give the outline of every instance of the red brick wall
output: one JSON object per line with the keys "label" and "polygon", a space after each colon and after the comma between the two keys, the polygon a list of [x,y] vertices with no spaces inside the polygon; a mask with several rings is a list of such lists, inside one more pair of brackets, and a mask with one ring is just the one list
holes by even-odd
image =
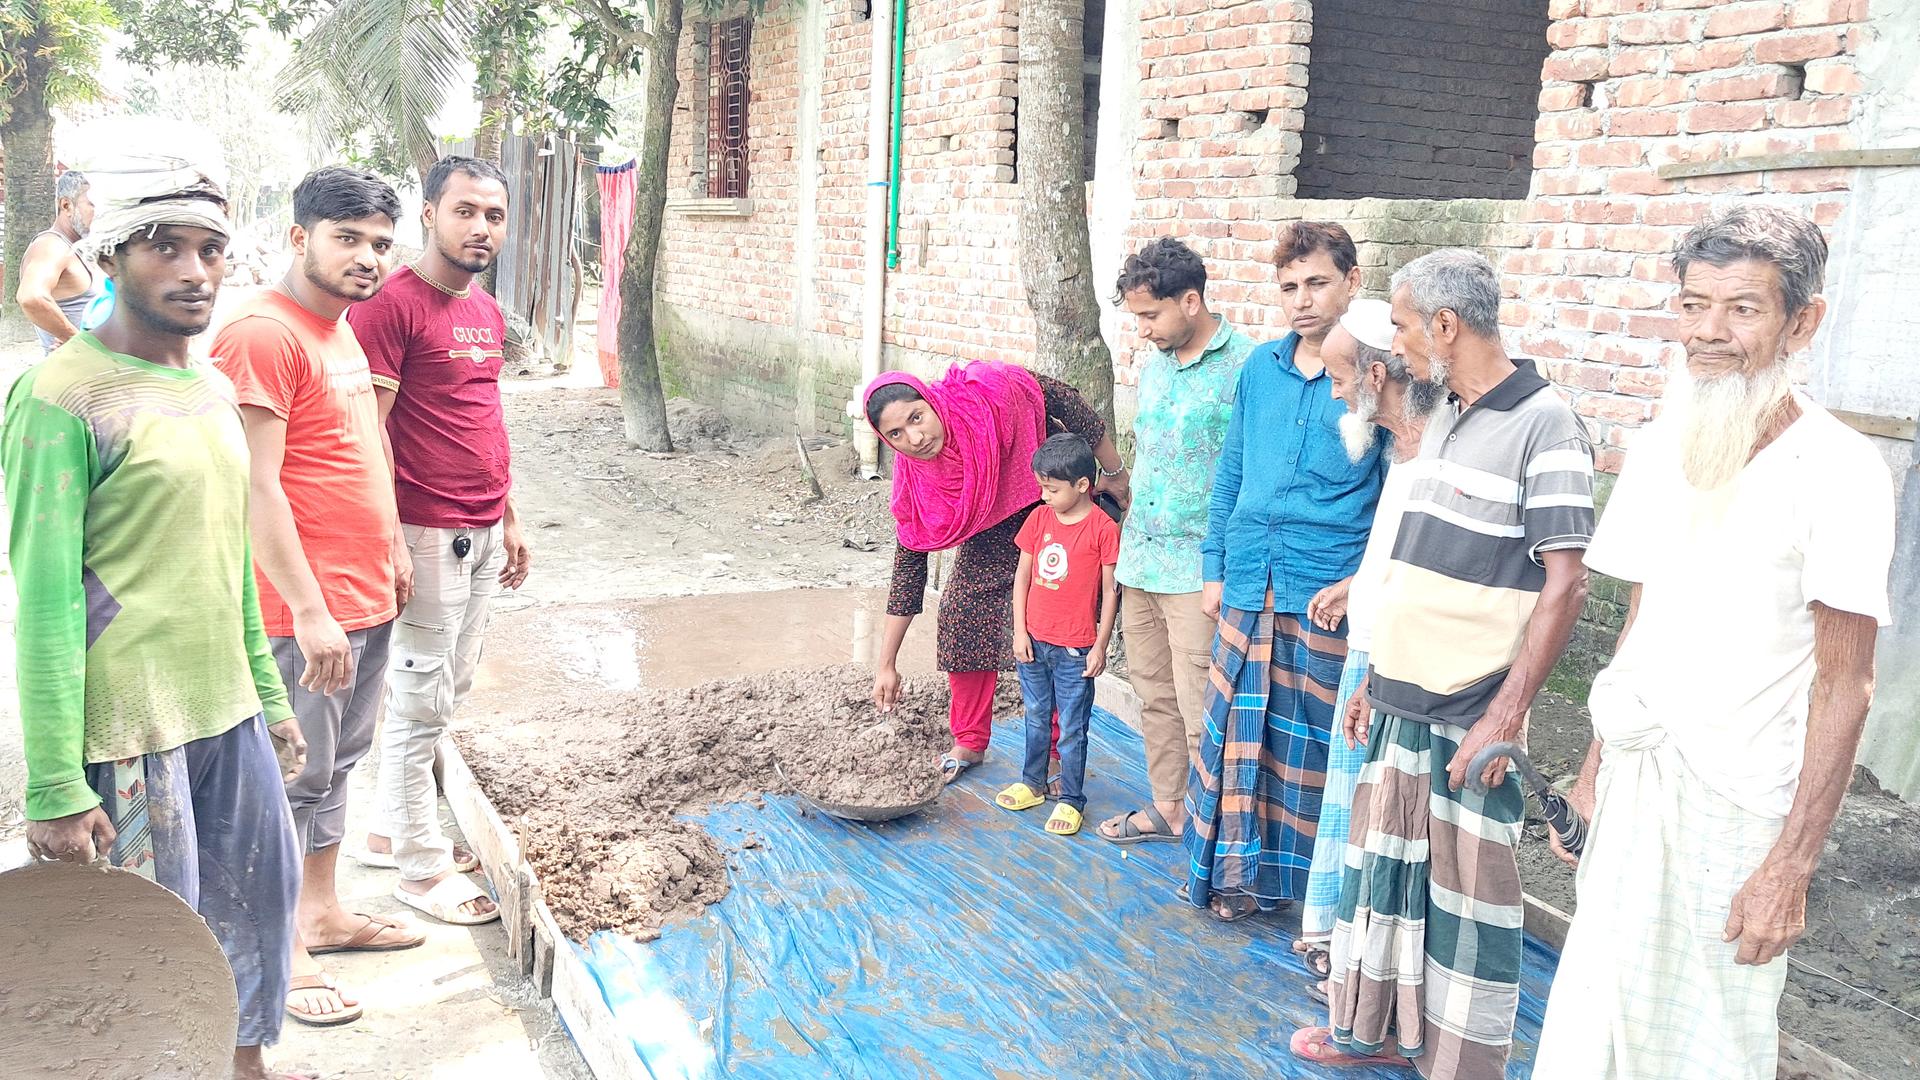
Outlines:
{"label": "red brick wall", "polygon": [[[1162,234],[1183,237],[1208,259],[1215,305],[1259,338],[1283,334],[1270,256],[1279,226],[1304,217],[1343,221],[1357,237],[1370,290],[1413,255],[1440,245],[1474,246],[1494,256],[1506,275],[1508,344],[1542,360],[1603,441],[1602,464],[1617,468],[1625,433],[1646,420],[1662,387],[1674,288],[1665,252],[1716,199],[1757,192],[1801,205],[1828,226],[1842,213],[1851,174],[1827,169],[1660,180],[1660,165],[1848,147],[1866,0],[1552,0],[1530,198],[1524,201],[1300,200],[1293,198],[1310,77],[1311,6],[1303,0],[1143,0],[1128,249]],[[735,386],[772,424],[794,414],[794,367],[815,365],[815,427],[840,425],[861,318],[869,26],[861,0],[825,0],[812,267],[796,267],[798,109],[801,11],[787,4],[756,21],[752,51],[752,217],[737,220],[667,217],[661,297],[671,309],[708,318],[708,339],[669,342],[669,376],[682,386]],[[1032,327],[1017,269],[1014,113],[1017,90],[1017,0],[933,0],[909,9],[900,268],[888,276],[888,364],[926,370],[955,358],[1031,359]],[[687,190],[699,126],[689,32],[671,167],[678,194]],[[713,317],[788,339],[748,355],[731,350],[736,334],[712,330]],[[1130,384],[1132,352],[1121,349],[1116,379]]]}
{"label": "red brick wall", "polygon": [[[754,212],[749,218],[718,220],[691,218],[670,209],[666,215],[660,262],[660,297],[667,303],[735,313],[742,317],[764,321],[791,321],[793,313],[792,245],[796,219],[794,158],[798,95],[798,18],[791,6],[754,22],[749,52],[748,177]],[[695,62],[696,50],[707,34],[704,23],[689,22],[683,31],[678,72],[680,83],[668,169],[670,198],[704,197],[705,189],[695,190],[692,177],[705,163],[706,70]]]}
{"label": "red brick wall", "polygon": [[1664,164],[1726,162],[1751,155],[1853,148],[1846,124],[1856,108],[1853,57],[1863,41],[1866,0],[1551,0],[1550,53],[1543,70],[1533,189],[1524,215],[1532,230],[1529,249],[1511,254],[1503,265],[1510,299],[1502,314],[1513,348],[1541,358],[1604,443],[1602,466],[1616,471],[1626,433],[1649,419],[1677,346],[1669,344],[1676,285],[1666,256],[1679,236],[1718,200],[1751,194],[1802,207],[1824,226],[1832,226],[1845,206],[1850,170],[1813,169],[1662,180],[1655,171]]}
{"label": "red brick wall", "polygon": [[[749,126],[751,215],[743,218],[695,217],[669,208],[664,236],[660,298],[674,309],[752,323],[795,336],[786,359],[730,354],[724,341],[668,340],[669,379],[677,388],[712,394],[729,378],[724,366],[738,363],[747,400],[733,401],[774,426],[790,415],[794,404],[776,369],[809,348],[809,334],[858,341],[863,291],[871,25],[859,0],[826,0],[822,14],[825,35],[815,168],[817,221],[810,268],[797,267],[798,172],[810,164],[797,160],[801,15],[797,5],[781,6],[755,22],[751,49]],[[1014,174],[1017,23],[1015,0],[968,0],[911,9],[907,37],[899,268],[888,275],[886,335],[892,366],[931,368],[961,357],[1030,361],[1034,332],[1018,273]],[[669,169],[674,196],[695,195],[690,183],[703,151],[700,115],[704,93],[695,52],[699,31],[691,24],[680,54],[681,83]],[[833,372],[820,383],[816,427],[837,427],[852,381],[843,358],[821,362]],[[797,274],[811,273],[812,304],[799,311]],[[672,333],[698,338],[684,323]]]}

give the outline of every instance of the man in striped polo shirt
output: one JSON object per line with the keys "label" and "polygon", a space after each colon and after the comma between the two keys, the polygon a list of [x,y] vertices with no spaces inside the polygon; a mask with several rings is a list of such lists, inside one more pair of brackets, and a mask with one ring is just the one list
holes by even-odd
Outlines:
{"label": "man in striped polo shirt", "polygon": [[1431,415],[1412,473],[1406,509],[1381,591],[1366,691],[1372,706],[1353,718],[1347,735],[1370,749],[1354,798],[1344,879],[1332,945],[1331,1038],[1308,1041],[1305,1057],[1329,1053],[1409,1059],[1428,1080],[1496,1080],[1504,1074],[1517,1006],[1522,947],[1522,894],[1515,854],[1525,809],[1521,788],[1502,758],[1485,768],[1489,791],[1477,795],[1466,786],[1468,762],[1488,744],[1522,738],[1530,704],[1567,642],[1587,592],[1582,555],[1594,528],[1591,444],[1582,423],[1530,362],[1509,360],[1499,338],[1497,275],[1484,257],[1456,248],[1416,259],[1392,279],[1393,351],[1406,359]]}

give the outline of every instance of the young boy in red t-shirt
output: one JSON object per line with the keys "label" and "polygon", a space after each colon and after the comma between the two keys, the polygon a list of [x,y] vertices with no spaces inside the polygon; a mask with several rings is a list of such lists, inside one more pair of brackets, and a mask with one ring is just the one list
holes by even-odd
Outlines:
{"label": "young boy in red t-shirt", "polygon": [[1032,462],[1044,503],[1032,512],[1015,540],[1021,551],[1012,597],[1014,645],[1025,708],[1025,758],[1022,780],[997,794],[996,803],[1007,810],[1022,811],[1045,802],[1052,716],[1058,712],[1061,795],[1045,828],[1062,837],[1079,831],[1085,806],[1083,787],[1094,679],[1102,672],[1117,610],[1115,572],[1120,546],[1120,529],[1090,498],[1097,465],[1092,449],[1077,435],[1061,434],[1050,437],[1035,453]]}

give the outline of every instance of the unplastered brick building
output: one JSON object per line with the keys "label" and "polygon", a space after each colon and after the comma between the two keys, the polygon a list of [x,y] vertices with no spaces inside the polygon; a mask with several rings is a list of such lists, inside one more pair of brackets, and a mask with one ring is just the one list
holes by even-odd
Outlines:
{"label": "unplastered brick building", "polygon": [[[1755,197],[1799,207],[1830,237],[1829,321],[1804,363],[1808,392],[1877,440],[1896,473],[1909,466],[1920,374],[1920,100],[1920,3],[1892,0],[1333,0],[1089,0],[1083,74],[1088,91],[1088,201],[1097,288],[1104,292],[1127,252],[1162,234],[1186,239],[1208,259],[1215,307],[1260,338],[1283,334],[1271,261],[1277,230],[1300,218],[1340,221],[1357,239],[1368,288],[1383,291],[1390,272],[1424,250],[1457,245],[1484,250],[1504,272],[1506,342],[1514,355],[1535,357],[1591,426],[1603,470],[1616,471],[1636,429],[1653,415],[1673,359],[1676,284],[1666,256],[1681,233],[1717,205]],[[691,23],[683,39],[659,317],[669,384],[769,429],[842,432],[859,378],[865,223],[872,4],[888,0],[785,0],[757,18]],[[1032,360],[1033,326],[1018,272],[1018,0],[907,0],[903,68],[897,268],[885,273],[884,366],[930,373],[958,359]],[[1137,348],[1126,320],[1110,308],[1104,319],[1124,423]],[[1620,591],[1603,582],[1590,617],[1597,631],[1617,616]],[[1920,789],[1920,749],[1908,748],[1909,786]]]}

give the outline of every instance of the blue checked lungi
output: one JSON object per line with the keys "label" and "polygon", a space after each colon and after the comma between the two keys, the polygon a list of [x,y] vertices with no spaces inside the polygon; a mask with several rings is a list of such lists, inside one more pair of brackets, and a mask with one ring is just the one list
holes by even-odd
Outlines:
{"label": "blue checked lungi", "polygon": [[1330,939],[1339,902],[1354,790],[1368,751],[1364,745],[1349,748],[1341,727],[1350,700],[1365,680],[1369,653],[1362,651],[1348,652],[1336,696],[1325,783],[1302,917],[1302,939],[1322,943]]}
{"label": "blue checked lungi", "polygon": [[1205,710],[1205,727],[1188,784],[1185,845],[1189,860],[1188,902],[1204,908],[1215,893],[1253,897],[1266,910],[1305,896],[1325,780],[1335,696],[1346,654],[1344,628],[1331,634],[1314,627],[1303,614],[1273,612],[1270,598],[1266,612],[1223,609],[1214,647]]}
{"label": "blue checked lungi", "polygon": [[264,720],[257,715],[218,735],[140,757],[87,765],[87,778],[118,834],[109,858],[112,865],[140,874],[177,894],[206,919],[235,976],[239,1008],[236,1046],[269,1045],[279,1040],[290,979],[295,910],[303,867],[281,776]]}

